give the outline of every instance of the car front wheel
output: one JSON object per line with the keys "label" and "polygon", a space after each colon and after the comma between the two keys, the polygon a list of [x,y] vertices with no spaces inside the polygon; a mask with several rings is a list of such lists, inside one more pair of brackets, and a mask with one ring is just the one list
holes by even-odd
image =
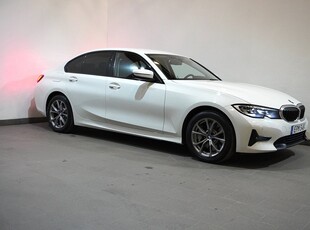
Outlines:
{"label": "car front wheel", "polygon": [[70,103],[66,97],[62,95],[57,95],[52,98],[48,104],[47,111],[47,116],[49,123],[49,124],[54,131],[64,133],[70,132],[73,128],[73,116],[71,107]]}
{"label": "car front wheel", "polygon": [[235,150],[235,137],[233,128],[231,124],[227,119],[227,118],[218,112],[212,111],[205,111],[199,113],[192,117],[188,124],[186,131],[186,144],[189,150],[197,157],[201,160],[210,163],[216,163],[221,162],[230,158],[233,154]]}

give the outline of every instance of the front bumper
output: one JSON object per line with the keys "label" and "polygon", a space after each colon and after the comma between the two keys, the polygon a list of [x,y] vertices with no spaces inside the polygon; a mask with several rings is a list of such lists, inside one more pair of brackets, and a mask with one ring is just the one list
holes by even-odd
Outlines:
{"label": "front bumper", "polygon": [[292,126],[301,124],[305,124],[305,129],[307,130],[308,126],[308,122],[306,118],[304,118],[301,120],[290,122],[280,119],[270,119],[268,118],[260,119],[248,117],[240,113],[233,108],[229,108],[230,118],[232,122],[235,129],[236,141],[236,151],[239,152],[255,153],[264,152],[270,152],[278,150],[287,148],[297,144],[301,143],[306,140],[306,131],[303,131],[292,135],[291,132]]}

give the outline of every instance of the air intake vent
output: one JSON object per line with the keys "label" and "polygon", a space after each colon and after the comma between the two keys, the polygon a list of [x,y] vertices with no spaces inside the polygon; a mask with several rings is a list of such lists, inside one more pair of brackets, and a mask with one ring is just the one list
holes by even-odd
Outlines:
{"label": "air intake vent", "polygon": [[304,142],[306,139],[305,131],[299,133],[287,136],[285,136],[281,138],[274,142],[274,146],[279,150],[280,149],[284,149],[295,145]]}

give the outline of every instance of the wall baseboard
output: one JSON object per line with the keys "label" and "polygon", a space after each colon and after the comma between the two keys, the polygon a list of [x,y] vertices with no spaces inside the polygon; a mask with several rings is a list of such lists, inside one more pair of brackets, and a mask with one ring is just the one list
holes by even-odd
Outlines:
{"label": "wall baseboard", "polygon": [[0,120],[0,126],[15,125],[23,124],[36,123],[47,122],[47,118],[45,117],[38,117],[36,118],[26,118],[16,119]]}

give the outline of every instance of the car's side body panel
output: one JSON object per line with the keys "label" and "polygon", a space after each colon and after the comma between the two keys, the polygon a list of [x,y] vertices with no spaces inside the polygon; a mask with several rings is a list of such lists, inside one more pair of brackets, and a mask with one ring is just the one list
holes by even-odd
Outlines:
{"label": "car's side body panel", "polygon": [[69,100],[72,105],[73,110],[75,115],[75,125],[81,125],[84,123],[79,120],[87,121],[85,120],[93,121],[102,122],[105,117],[106,109],[105,100],[106,78],[101,76],[91,75],[78,74],[74,73],[63,73],[66,79],[66,91],[65,95]]}
{"label": "car's side body panel", "polygon": [[112,124],[120,123],[134,126],[156,131],[162,131],[164,123],[164,111],[165,103],[166,85],[158,83],[140,81],[124,79],[111,78],[107,78],[106,93],[106,115],[107,123],[114,123]]}

